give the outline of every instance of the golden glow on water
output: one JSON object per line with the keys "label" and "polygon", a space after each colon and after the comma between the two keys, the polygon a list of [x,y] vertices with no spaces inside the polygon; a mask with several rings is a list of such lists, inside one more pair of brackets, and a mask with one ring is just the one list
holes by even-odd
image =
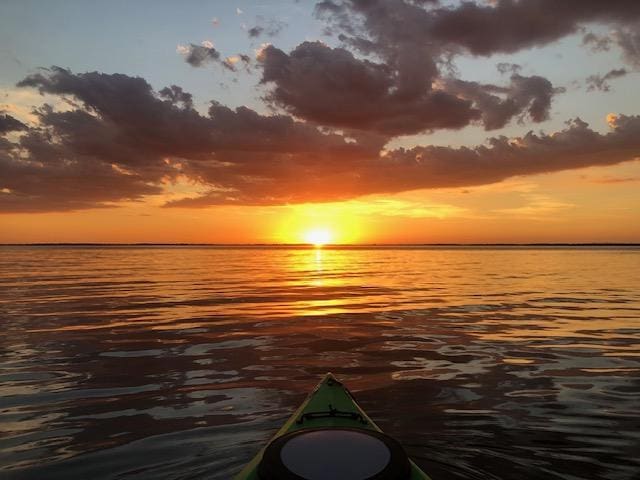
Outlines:
{"label": "golden glow on water", "polygon": [[[408,311],[401,318],[412,317],[413,311],[456,306],[455,316],[474,318],[483,328],[474,333],[479,338],[490,341],[563,337],[589,338],[593,319],[606,319],[607,331],[597,328],[597,336],[635,325],[639,321],[615,302],[599,302],[597,293],[572,295],[571,291],[590,291],[598,277],[598,269],[615,272],[608,281],[612,292],[636,281],[626,273],[624,262],[636,258],[602,251],[524,250],[519,251],[470,249],[451,250],[391,249],[206,249],[105,249],[95,258],[92,249],[59,251],[59,255],[77,257],[60,271],[43,264],[30,272],[33,278],[70,274],[91,277],[96,284],[114,284],[107,289],[58,280],[47,288],[53,299],[58,289],[68,296],[49,305],[47,315],[55,314],[57,308],[77,303],[78,320],[91,317],[93,305],[117,301],[117,315],[105,322],[73,322],[61,325],[29,325],[31,331],[67,331],[100,330],[148,325],[154,328],[173,328],[177,325],[202,326],[209,321],[198,322],[193,319],[210,315],[249,315],[256,317],[320,316],[335,313]],[[519,300],[508,308],[518,319],[517,324],[497,314],[514,298]],[[118,283],[125,289],[117,299],[111,298]],[[580,256],[590,255],[590,268],[585,267]],[[239,300],[218,302],[214,299],[228,296]],[[85,301],[85,295],[91,295],[90,304]],[[163,299],[151,303],[144,299]]]}
{"label": "golden glow on water", "polygon": [[[35,466],[98,450],[112,461],[107,446],[136,445],[134,432],[150,432],[143,443],[144,449],[153,448],[155,434],[186,432],[190,443],[202,441],[198,426],[212,426],[207,444],[229,445],[230,456],[241,454],[228,439],[229,432],[256,428],[256,449],[276,416],[284,417],[325,371],[334,371],[355,391],[374,402],[380,418],[394,418],[415,449],[429,452],[432,445],[423,445],[423,431],[451,446],[450,438],[478,453],[477,439],[489,432],[493,438],[483,459],[506,448],[519,466],[540,446],[526,443],[531,435],[504,436],[500,425],[518,425],[518,429],[550,435],[572,448],[592,452],[592,445],[611,444],[606,465],[629,465],[623,454],[637,444],[637,392],[634,388],[640,354],[640,249],[440,249],[406,248],[344,249],[340,248],[0,248],[0,307],[6,327],[0,343],[0,360],[10,374],[4,376],[0,394],[12,404],[0,413],[9,438],[32,435],[34,448],[28,442],[11,462]],[[610,435],[593,422],[593,411],[605,419]],[[46,452],[35,444],[52,439]],[[216,437],[217,426],[229,425]]]}

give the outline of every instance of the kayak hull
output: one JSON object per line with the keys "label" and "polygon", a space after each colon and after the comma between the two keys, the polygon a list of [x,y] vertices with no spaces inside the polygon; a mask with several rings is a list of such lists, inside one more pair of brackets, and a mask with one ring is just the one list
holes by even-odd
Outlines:
{"label": "kayak hull", "polygon": [[[332,374],[328,373],[302,404],[273,437],[269,443],[283,436],[300,430],[326,428],[332,428],[353,429],[378,432],[382,432],[380,428],[372,421],[357,403],[351,393]],[[254,457],[234,479],[239,480],[259,480],[258,467],[261,462],[266,446]],[[431,480],[425,473],[410,460],[410,474],[405,480]]]}

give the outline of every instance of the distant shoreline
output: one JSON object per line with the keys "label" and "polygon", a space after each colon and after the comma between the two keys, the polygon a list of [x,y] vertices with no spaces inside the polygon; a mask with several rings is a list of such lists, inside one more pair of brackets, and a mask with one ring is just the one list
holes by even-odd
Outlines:
{"label": "distant shoreline", "polygon": [[0,243],[0,247],[95,247],[99,248],[110,247],[195,247],[218,248],[268,248],[291,249],[356,249],[379,248],[502,248],[532,248],[541,247],[546,248],[563,247],[567,248],[596,247],[640,247],[640,243],[513,243],[430,243],[408,244],[375,243],[369,244],[327,244],[320,247],[309,244],[300,243],[294,244],[281,244],[259,243],[246,244],[218,243],[149,243],[145,242],[133,243],[64,242],[56,243],[52,242],[46,243],[34,242],[36,243]]}

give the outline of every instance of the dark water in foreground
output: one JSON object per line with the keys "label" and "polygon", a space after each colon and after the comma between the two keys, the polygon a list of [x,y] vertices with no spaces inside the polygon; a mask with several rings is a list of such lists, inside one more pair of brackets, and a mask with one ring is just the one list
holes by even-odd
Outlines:
{"label": "dark water in foreground", "polygon": [[4,479],[229,479],[256,453],[326,371],[333,371],[352,389],[367,412],[387,432],[401,441],[415,461],[436,479],[640,479],[640,249],[380,249],[358,250],[163,248],[46,248],[4,247],[0,251],[0,476]]}

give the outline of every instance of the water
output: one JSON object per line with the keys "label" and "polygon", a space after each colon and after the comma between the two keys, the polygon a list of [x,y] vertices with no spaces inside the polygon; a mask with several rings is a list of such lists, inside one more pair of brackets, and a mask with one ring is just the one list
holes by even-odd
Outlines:
{"label": "water", "polygon": [[0,460],[3,479],[228,479],[258,451],[327,370],[346,382],[367,412],[387,432],[402,442],[413,459],[435,479],[640,479],[640,248],[373,249],[85,248],[5,247],[0,248]]}

